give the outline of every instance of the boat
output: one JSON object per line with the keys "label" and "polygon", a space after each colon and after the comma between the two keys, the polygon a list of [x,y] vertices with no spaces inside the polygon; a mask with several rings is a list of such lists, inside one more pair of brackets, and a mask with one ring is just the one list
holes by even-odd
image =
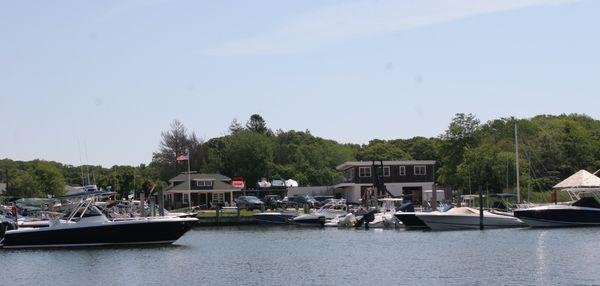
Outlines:
{"label": "boat", "polygon": [[298,212],[290,212],[283,211],[279,212],[266,212],[258,213],[253,215],[254,220],[260,223],[267,224],[290,224],[293,219],[298,216]]}
{"label": "boat", "polygon": [[526,209],[515,210],[514,215],[532,227],[558,227],[581,226],[600,226],[600,178],[584,170],[581,170],[553,187],[566,192],[567,192],[574,202],[566,204],[559,204],[533,207]]}
{"label": "boat", "polygon": [[326,222],[326,218],[324,215],[316,214],[306,214],[294,218],[292,221],[295,224],[303,226],[324,226]]}
{"label": "boat", "polygon": [[301,215],[294,218],[293,222],[299,225],[308,225],[323,226],[327,221],[336,220],[340,217],[348,214],[346,202],[344,199],[339,199],[335,200],[332,200],[320,208],[314,213]]}
{"label": "boat", "polygon": [[[444,212],[415,213],[416,217],[422,221],[432,230],[455,230],[476,229],[480,229],[480,217],[479,210],[467,207],[457,207]],[[494,214],[484,210],[483,215],[483,225],[485,229],[505,228],[514,227],[524,227],[527,225],[517,218],[509,216]]]}
{"label": "boat", "polygon": [[39,248],[96,246],[117,245],[162,244],[171,244],[180,238],[197,222],[197,218],[158,217],[134,218],[115,221],[109,220],[94,204],[94,198],[85,198],[78,204],[62,219],[52,219],[48,227],[38,228],[21,228],[5,231],[0,239],[0,248]]}
{"label": "boat", "polygon": [[399,207],[399,209],[394,215],[402,224],[406,229],[429,229],[429,227],[420,219],[416,216],[414,207],[412,203],[405,203]]}
{"label": "boat", "polygon": [[396,211],[396,203],[402,203],[403,200],[400,198],[384,198],[377,200],[382,204],[378,212],[374,214],[374,220],[368,223],[369,228],[393,228],[398,227],[400,223],[398,219],[394,215]]}

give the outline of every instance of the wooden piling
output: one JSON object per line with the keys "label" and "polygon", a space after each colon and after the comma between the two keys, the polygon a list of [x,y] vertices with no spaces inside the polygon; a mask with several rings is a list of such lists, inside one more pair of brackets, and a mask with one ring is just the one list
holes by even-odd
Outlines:
{"label": "wooden piling", "polygon": [[480,230],[482,230],[484,229],[484,225],[483,208],[483,191],[481,186],[479,186],[479,218]]}

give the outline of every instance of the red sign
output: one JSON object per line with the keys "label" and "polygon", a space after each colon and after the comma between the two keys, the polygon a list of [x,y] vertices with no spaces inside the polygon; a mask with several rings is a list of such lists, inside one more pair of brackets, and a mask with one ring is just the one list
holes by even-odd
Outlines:
{"label": "red sign", "polygon": [[245,180],[244,182],[243,178],[237,177],[232,181],[232,186],[238,188],[244,188],[245,184]]}

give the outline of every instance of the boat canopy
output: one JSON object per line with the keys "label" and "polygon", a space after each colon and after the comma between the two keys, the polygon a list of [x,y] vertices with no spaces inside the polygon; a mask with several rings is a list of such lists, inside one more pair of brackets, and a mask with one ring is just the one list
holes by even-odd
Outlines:
{"label": "boat canopy", "polygon": [[600,190],[600,177],[596,176],[585,170],[581,170],[562,181],[554,186],[555,189],[585,189]]}

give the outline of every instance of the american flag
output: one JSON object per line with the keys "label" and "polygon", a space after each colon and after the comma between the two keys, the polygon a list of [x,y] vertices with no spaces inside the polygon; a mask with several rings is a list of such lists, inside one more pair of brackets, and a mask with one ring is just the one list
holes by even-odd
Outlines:
{"label": "american flag", "polygon": [[184,161],[189,160],[189,152],[187,148],[186,147],[184,154],[181,155],[176,158],[177,161]]}

